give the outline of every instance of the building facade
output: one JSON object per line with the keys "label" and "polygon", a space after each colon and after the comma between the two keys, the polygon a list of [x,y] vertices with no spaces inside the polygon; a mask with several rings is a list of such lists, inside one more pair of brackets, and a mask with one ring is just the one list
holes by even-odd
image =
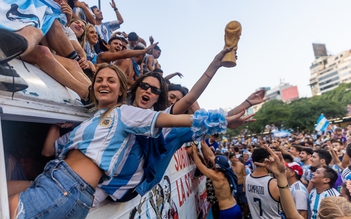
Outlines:
{"label": "building facade", "polygon": [[332,90],[342,83],[351,83],[351,51],[347,50],[342,52],[335,55],[316,56],[316,58],[310,67],[310,75],[311,73],[310,81],[310,85],[312,96],[320,95],[328,91]]}

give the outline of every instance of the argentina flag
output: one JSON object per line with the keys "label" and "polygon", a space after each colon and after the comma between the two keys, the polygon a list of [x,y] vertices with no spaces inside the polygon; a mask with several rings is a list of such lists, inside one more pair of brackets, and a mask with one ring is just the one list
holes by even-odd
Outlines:
{"label": "argentina flag", "polygon": [[325,131],[327,128],[329,124],[329,122],[323,114],[321,114],[316,123],[315,130],[318,131]]}

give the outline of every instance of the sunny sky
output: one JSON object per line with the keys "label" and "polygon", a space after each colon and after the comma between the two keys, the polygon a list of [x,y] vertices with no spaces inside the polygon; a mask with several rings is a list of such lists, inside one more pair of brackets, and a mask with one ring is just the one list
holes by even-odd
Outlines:
{"label": "sunny sky", "polygon": [[[330,1],[332,0],[288,1],[269,0],[263,1],[224,0],[220,1],[198,0],[141,0],[125,1],[115,0],[116,4],[124,19],[120,30],[128,33],[133,31],[146,40],[152,35],[163,51],[159,60],[165,75],[175,72],[180,72],[185,76],[181,79],[173,78],[170,82],[182,84],[190,89],[205,70],[214,57],[224,47],[224,28],[229,21],[236,20],[242,24],[242,33],[237,52],[238,57],[237,66],[233,68],[221,68],[199,99],[200,106],[207,109],[226,108],[233,107],[239,104],[258,87],[275,87],[283,80],[288,83],[298,86],[300,97],[312,96],[308,86],[310,75],[309,68],[314,59],[312,43],[325,43],[328,54],[334,54],[351,49],[351,27],[350,23],[351,11],[351,1],[347,0]],[[101,4],[105,22],[116,19],[114,12],[107,0],[102,0]],[[86,0],[89,6],[98,5],[98,0]]]}

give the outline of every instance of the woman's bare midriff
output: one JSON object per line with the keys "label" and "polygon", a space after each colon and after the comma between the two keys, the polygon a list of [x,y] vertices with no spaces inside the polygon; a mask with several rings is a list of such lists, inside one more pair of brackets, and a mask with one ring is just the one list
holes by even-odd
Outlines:
{"label": "woman's bare midriff", "polygon": [[65,159],[65,161],[70,167],[73,171],[74,171],[83,179],[94,188],[97,186],[99,181],[103,174],[103,172],[91,159],[87,157],[78,150],[71,150],[67,155]]}

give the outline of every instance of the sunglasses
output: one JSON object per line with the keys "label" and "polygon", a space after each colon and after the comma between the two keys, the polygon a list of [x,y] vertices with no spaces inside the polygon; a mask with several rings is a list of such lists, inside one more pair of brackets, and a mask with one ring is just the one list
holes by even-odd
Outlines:
{"label": "sunglasses", "polygon": [[147,89],[151,88],[151,91],[153,94],[160,95],[162,91],[161,90],[161,89],[154,86],[151,86],[150,84],[142,82],[140,82],[139,87],[144,90],[149,90]]}

